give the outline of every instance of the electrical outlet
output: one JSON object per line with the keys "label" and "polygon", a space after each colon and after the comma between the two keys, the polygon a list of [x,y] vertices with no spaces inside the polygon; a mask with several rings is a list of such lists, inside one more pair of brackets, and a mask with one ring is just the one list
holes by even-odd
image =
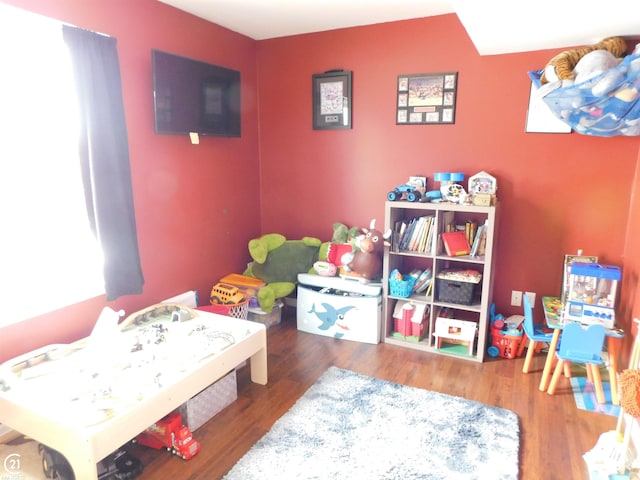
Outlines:
{"label": "electrical outlet", "polygon": [[521,291],[517,291],[513,290],[511,296],[511,306],[516,306],[518,307],[522,305],[522,293]]}
{"label": "electrical outlet", "polygon": [[535,306],[536,293],[534,292],[525,292],[525,294],[528,298],[531,306],[532,306],[533,309]]}

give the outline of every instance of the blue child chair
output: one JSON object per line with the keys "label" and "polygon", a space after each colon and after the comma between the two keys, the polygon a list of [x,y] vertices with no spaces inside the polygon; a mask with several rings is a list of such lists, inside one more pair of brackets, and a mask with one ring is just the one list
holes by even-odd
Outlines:
{"label": "blue child chair", "polygon": [[[545,325],[539,324],[534,324],[532,306],[527,295],[523,295],[524,317],[523,326],[526,337],[528,340],[528,348],[526,357],[522,369],[523,373],[528,373],[534,352],[539,343],[550,343],[552,339],[553,333]],[[525,338],[522,338],[522,349],[524,348]]]}
{"label": "blue child chair", "polygon": [[602,353],[606,332],[604,326],[597,324],[590,325],[586,328],[577,322],[567,322],[563,329],[559,349],[556,354],[558,361],[548,388],[548,393],[553,396],[560,376],[563,370],[569,371],[568,366],[572,363],[585,364],[588,380],[594,384],[597,401],[601,404],[605,403],[605,398],[599,368],[603,363]]}

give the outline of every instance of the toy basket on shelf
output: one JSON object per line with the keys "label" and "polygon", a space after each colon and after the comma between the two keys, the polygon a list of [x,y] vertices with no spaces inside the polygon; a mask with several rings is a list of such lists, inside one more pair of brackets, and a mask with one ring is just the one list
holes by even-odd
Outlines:
{"label": "toy basket on shelf", "polygon": [[583,82],[563,87],[561,81],[541,85],[540,80],[543,70],[529,72],[529,77],[537,88],[537,93],[558,118],[572,127],[576,132],[587,135],[609,137],[618,135],[631,136],[640,135],[640,53],[626,56],[620,64]]}
{"label": "toy basket on shelf", "polygon": [[402,277],[402,280],[393,277],[393,276],[389,278],[389,282],[390,294],[396,297],[406,298],[410,297],[414,286],[416,281],[416,278],[412,276]]}
{"label": "toy basket on shelf", "polygon": [[197,310],[201,310],[209,312],[232,317],[246,320],[248,317],[248,311],[249,299],[237,304],[216,304],[204,305],[197,308]]}

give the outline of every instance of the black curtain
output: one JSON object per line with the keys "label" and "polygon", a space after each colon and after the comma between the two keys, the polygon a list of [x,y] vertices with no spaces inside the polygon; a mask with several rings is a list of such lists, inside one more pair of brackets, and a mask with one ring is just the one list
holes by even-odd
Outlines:
{"label": "black curtain", "polygon": [[141,293],[144,282],[138,248],[128,147],[128,141],[122,96],[120,70],[116,43],[116,39],[70,26],[63,26],[63,38],[70,51],[74,75],[79,98],[81,125],[80,156],[86,203],[91,226],[104,254],[104,275],[107,300],[113,300],[122,295]]}

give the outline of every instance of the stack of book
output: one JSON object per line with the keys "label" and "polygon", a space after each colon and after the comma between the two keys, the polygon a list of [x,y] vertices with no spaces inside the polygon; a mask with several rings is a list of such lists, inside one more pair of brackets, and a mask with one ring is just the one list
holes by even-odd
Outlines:
{"label": "stack of book", "polygon": [[434,244],[436,237],[435,216],[431,215],[416,217],[408,221],[398,221],[395,226],[398,242],[398,249],[424,253],[433,252]]}
{"label": "stack of book", "polygon": [[416,269],[411,272],[410,275],[417,279],[413,288],[412,294],[420,294],[424,293],[427,297],[430,293],[432,288],[433,280],[433,274],[431,268],[427,268],[424,270]]}

